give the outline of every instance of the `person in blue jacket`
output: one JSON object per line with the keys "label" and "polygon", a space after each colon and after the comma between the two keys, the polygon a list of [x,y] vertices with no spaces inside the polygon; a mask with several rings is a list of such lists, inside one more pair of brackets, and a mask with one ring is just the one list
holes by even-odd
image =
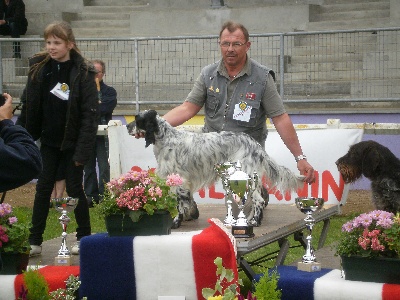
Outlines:
{"label": "person in blue jacket", "polygon": [[[91,156],[84,168],[84,188],[87,198],[89,206],[99,202],[104,193],[104,184],[110,181],[110,168],[108,158],[108,137],[103,135],[98,135],[96,138],[96,143]],[[106,67],[104,61],[100,60],[91,60],[97,72],[95,78],[99,95],[99,106],[100,116],[98,120],[98,125],[107,125],[112,118],[112,114],[117,104],[117,93],[114,88],[104,83],[103,78],[106,71]],[[98,175],[96,171],[96,160],[98,167]]]}
{"label": "person in blue jacket", "polygon": [[8,93],[3,93],[5,102],[4,105],[0,106],[0,192],[3,192],[14,189],[27,183],[38,176],[42,169],[42,161],[40,151],[32,137],[23,126],[14,125],[12,119],[13,113],[12,98]]}
{"label": "person in blue jacket", "polygon": [[[0,192],[4,193],[27,183],[38,176],[42,169],[42,161],[40,151],[30,134],[22,127],[14,124],[12,120],[13,113],[12,98],[9,94],[5,93],[2,96],[0,93]],[[2,268],[1,254],[0,257],[0,271]]]}

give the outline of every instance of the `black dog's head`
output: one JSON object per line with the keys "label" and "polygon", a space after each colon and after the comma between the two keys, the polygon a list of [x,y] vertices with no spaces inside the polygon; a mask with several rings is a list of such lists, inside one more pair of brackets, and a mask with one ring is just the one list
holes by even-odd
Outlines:
{"label": "black dog's head", "polygon": [[146,143],[145,147],[147,147],[151,144],[155,144],[155,134],[159,132],[159,128],[158,126],[157,119],[158,113],[154,110],[147,110],[135,116],[135,121],[128,124],[127,127],[129,134],[133,134],[134,129],[136,129],[136,133],[145,132],[145,139]]}
{"label": "black dog's head", "polygon": [[374,141],[363,141],[356,144],[352,145],[347,153],[336,161],[338,169],[346,183],[354,182],[363,175],[368,178],[371,179],[378,177],[382,171],[389,167],[393,163],[397,164],[398,160],[390,150],[384,146]]}

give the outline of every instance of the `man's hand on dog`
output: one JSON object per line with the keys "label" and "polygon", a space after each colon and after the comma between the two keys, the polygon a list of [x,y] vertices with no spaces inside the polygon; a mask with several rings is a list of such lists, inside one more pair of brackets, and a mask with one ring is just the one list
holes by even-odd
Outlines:
{"label": "man's hand on dog", "polygon": [[304,181],[304,182],[308,182],[306,183],[311,184],[315,182],[315,175],[313,167],[309,164],[307,160],[303,159],[302,159],[298,161],[297,166],[301,174],[305,176]]}

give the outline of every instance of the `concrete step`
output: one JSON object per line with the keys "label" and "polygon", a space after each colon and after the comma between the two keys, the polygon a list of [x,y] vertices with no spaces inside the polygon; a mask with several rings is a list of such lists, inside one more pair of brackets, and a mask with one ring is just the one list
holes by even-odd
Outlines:
{"label": "concrete step", "polygon": [[[36,43],[20,41],[22,59],[26,59],[31,56],[31,55],[40,51],[43,45],[42,43]],[[2,58],[12,58],[13,54],[14,54],[13,47],[13,42],[11,41],[2,41],[1,44]],[[41,38],[40,35],[25,35],[20,37],[22,38],[20,39],[35,38],[33,39],[40,38]],[[4,38],[11,38],[8,36],[4,36]],[[39,41],[42,42],[42,40]]]}
{"label": "concrete step", "polygon": [[286,68],[285,67],[286,72],[291,73],[313,72],[317,72],[322,71],[322,72],[333,71],[352,71],[357,72],[363,69],[363,61],[359,61],[345,62],[339,61],[337,62],[330,62],[312,63],[314,64],[308,63],[288,64]]}
{"label": "concrete step", "polygon": [[349,4],[349,2],[354,3],[370,3],[377,2],[386,3],[390,3],[390,0],[325,0],[322,2],[326,5],[330,5],[345,4]]}
{"label": "concrete step", "polygon": [[328,21],[310,22],[308,26],[308,31],[340,30],[355,29],[360,29],[379,28],[390,27],[390,18],[375,18],[377,19],[371,18],[373,19],[364,19],[346,20]]}
{"label": "concrete step", "polygon": [[340,4],[328,5],[324,4],[319,6],[318,11],[323,14],[325,13],[348,12],[366,11],[377,10],[389,10],[390,8],[390,2],[383,1],[377,2],[365,2],[359,3],[352,1],[347,1],[346,3]]}
{"label": "concrete step", "polygon": [[314,45],[306,46],[301,46],[293,48],[290,53],[292,57],[295,56],[309,56],[315,53],[322,53],[326,55],[335,55],[339,57],[343,54],[350,53],[350,54],[367,52],[376,51],[378,46],[377,44],[361,45],[329,45],[323,44],[319,45],[318,44]]}
{"label": "concrete step", "polygon": [[293,82],[312,81],[313,83],[320,82],[331,81],[335,81],[342,82],[351,81],[359,77],[357,73],[353,71],[337,70],[330,70],[326,71],[318,71],[318,73],[311,71],[307,72],[285,73],[284,77],[286,82]]}
{"label": "concrete step", "polygon": [[327,55],[321,54],[310,56],[295,56],[291,57],[291,62],[292,64],[303,63],[319,63],[336,62],[339,60],[343,62],[353,62],[351,61],[359,62],[363,61],[363,54],[359,53],[345,53],[340,56],[340,58],[339,59],[337,55]]}
{"label": "concrete step", "polygon": [[[111,52],[113,51],[111,49],[110,51],[110,46],[107,42],[97,41],[93,41],[95,42],[84,40],[83,41],[77,40],[77,45],[82,52],[90,53],[94,53],[99,52],[103,54],[101,55],[106,55]],[[75,29],[74,32],[75,34]]]}
{"label": "concrete step", "polygon": [[74,20],[74,21],[93,20],[99,21],[100,20],[129,20],[131,14],[127,13],[116,14],[112,13],[96,13],[88,12],[86,13],[81,13],[77,14]]}
{"label": "concrete step", "polygon": [[6,92],[10,94],[13,98],[13,102],[17,102],[18,103],[26,84],[20,83],[9,83],[5,82],[7,83],[3,83],[3,92]]}
{"label": "concrete step", "polygon": [[399,70],[386,68],[384,74],[380,68],[373,63],[363,62],[363,69],[359,70],[338,70],[334,69],[330,70],[323,70],[313,71],[311,67],[309,71],[285,73],[285,80],[293,81],[295,82],[307,80],[311,80],[316,82],[323,81],[328,81],[332,80],[339,81],[350,81],[359,80],[361,76],[366,80],[381,79],[381,78],[394,79],[400,79],[400,75],[398,71]]}
{"label": "concrete step", "polygon": [[305,92],[308,96],[312,95],[317,96],[322,96],[331,95],[332,99],[334,95],[341,95],[340,98],[344,95],[350,95],[351,91],[351,82],[339,82],[331,81],[319,82],[316,84],[310,81],[305,81],[303,82],[289,83],[285,83],[285,95],[291,95],[292,98],[295,95],[305,95]]}
{"label": "concrete step", "polygon": [[[293,38],[293,42],[294,46],[305,46],[314,47],[320,45],[318,44],[329,46],[339,47],[349,45],[354,45],[354,39],[355,39],[354,35],[344,34],[326,34],[318,37],[311,35],[298,35]],[[358,34],[356,38],[357,44],[364,45],[368,45],[367,46],[376,44],[378,40],[378,35],[373,32],[366,32]]]}
{"label": "concrete step", "polygon": [[330,11],[325,13],[316,14],[313,18],[310,18],[310,22],[328,21],[349,20],[355,20],[375,18],[390,18],[390,9],[375,9],[373,10],[368,10],[346,11],[334,12]]}
{"label": "concrete step", "polygon": [[113,38],[117,37],[121,38],[126,37],[131,37],[130,31],[129,27],[114,29],[116,28],[103,28],[95,27],[93,28],[78,28],[74,29],[74,33],[77,38],[80,37],[101,37],[108,38],[106,37]]}
{"label": "concrete step", "polygon": [[82,13],[104,13],[117,14],[124,13],[136,10],[144,9],[148,8],[148,5],[138,5],[132,6],[134,5],[129,5],[127,6],[84,6]]}
{"label": "concrete step", "polygon": [[129,19],[109,20],[102,20],[96,19],[98,20],[83,20],[71,21],[71,25],[74,29],[74,33],[77,28],[113,28],[111,29],[129,28],[130,26],[130,21]]}
{"label": "concrete step", "polygon": [[87,6],[131,6],[144,5],[148,5],[148,2],[143,0],[120,0],[116,1],[104,0],[90,0]]}

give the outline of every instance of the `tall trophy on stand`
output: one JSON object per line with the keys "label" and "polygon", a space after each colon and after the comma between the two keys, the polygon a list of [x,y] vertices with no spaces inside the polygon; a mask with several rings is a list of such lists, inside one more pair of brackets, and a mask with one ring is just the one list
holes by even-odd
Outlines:
{"label": "tall trophy on stand", "polygon": [[239,209],[239,213],[235,225],[232,226],[232,234],[236,237],[246,238],[254,236],[253,230],[253,226],[249,225],[246,217],[244,213],[244,206],[248,198],[252,198],[252,195],[258,183],[258,176],[255,172],[252,178],[246,173],[241,170],[241,164],[238,160],[235,165],[235,172],[230,175],[228,180],[229,188],[230,192],[231,190],[232,197],[237,204]]}
{"label": "tall trophy on stand", "polygon": [[[251,198],[252,194],[256,187],[258,182],[258,177],[256,173],[254,174],[253,178],[241,170],[241,165],[240,161],[234,162],[236,163],[228,162],[221,164],[217,164],[215,168],[222,179],[223,186],[225,190],[227,206],[227,216],[225,220],[225,225],[232,227],[232,234],[236,237],[241,237],[245,238],[254,236],[253,230],[253,226],[249,225],[246,217],[244,213],[244,205],[249,197]],[[233,216],[232,209],[233,200],[238,205],[239,211],[237,219]]]}
{"label": "tall trophy on stand", "polygon": [[312,245],[312,229],[315,223],[315,220],[312,215],[313,213],[318,211],[322,208],[324,204],[324,198],[304,197],[300,197],[295,199],[296,206],[302,213],[306,214],[306,218],[304,220],[309,231],[309,233],[305,240],[307,240],[306,251],[302,258],[302,261],[298,263],[298,270],[310,272],[319,271],[321,270],[321,265],[316,259]]}
{"label": "tall trophy on stand", "polygon": [[62,241],[61,246],[58,252],[58,256],[55,257],[55,265],[59,265],[70,266],[72,263],[71,254],[68,248],[66,240],[67,236],[67,227],[70,220],[67,213],[73,211],[76,207],[78,203],[78,198],[66,197],[62,198],[55,198],[51,199],[53,206],[57,211],[61,212],[61,216],[59,217],[60,223],[62,226]]}
{"label": "tall trophy on stand", "polygon": [[227,226],[231,226],[235,224],[236,224],[236,220],[234,216],[233,217],[232,206],[232,196],[231,192],[229,188],[229,184],[228,180],[229,176],[235,172],[234,164],[230,162],[226,162],[222,164],[216,164],[214,168],[215,170],[221,178],[223,186],[225,190],[225,194],[227,206],[227,212],[226,217],[224,220],[224,224]]}

